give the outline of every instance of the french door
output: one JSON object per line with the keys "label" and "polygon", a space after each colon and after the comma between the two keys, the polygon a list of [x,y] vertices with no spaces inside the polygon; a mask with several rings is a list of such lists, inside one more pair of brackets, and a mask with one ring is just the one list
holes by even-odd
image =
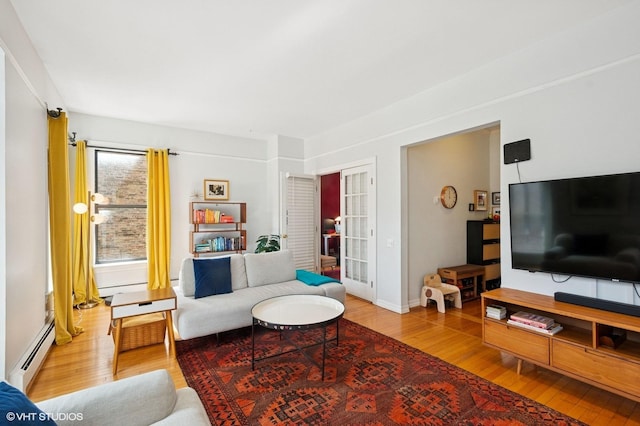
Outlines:
{"label": "french door", "polygon": [[375,294],[375,191],[374,168],[373,164],[341,170],[341,182],[340,186],[341,204],[341,282],[345,285],[347,292],[363,299],[373,302]]}

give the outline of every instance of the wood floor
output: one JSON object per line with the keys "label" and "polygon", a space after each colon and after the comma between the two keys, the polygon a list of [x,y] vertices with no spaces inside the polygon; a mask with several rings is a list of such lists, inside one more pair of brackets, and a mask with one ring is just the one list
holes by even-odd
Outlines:
{"label": "wood floor", "polygon": [[[481,309],[479,300],[465,303],[462,310],[448,309],[446,314],[438,313],[434,305],[413,308],[409,314],[400,315],[347,295],[345,318],[406,343],[504,387],[591,425],[640,425],[640,404],[550,371],[525,363],[521,376],[516,374],[516,359],[481,344]],[[62,394],[161,368],[169,369],[177,387],[185,387],[186,383],[176,360],[170,357],[165,345],[156,345],[125,352],[120,355],[118,374],[112,375],[113,340],[107,333],[110,315],[109,307],[102,305],[92,309],[76,311],[76,323],[86,330],[67,345],[52,347],[40,371],[32,383],[28,394],[35,402]],[[639,376],[628,380],[640,380]]]}

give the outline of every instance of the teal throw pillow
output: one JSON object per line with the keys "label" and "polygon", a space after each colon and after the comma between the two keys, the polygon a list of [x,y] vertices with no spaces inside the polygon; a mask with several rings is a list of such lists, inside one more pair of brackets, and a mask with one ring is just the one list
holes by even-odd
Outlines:
{"label": "teal throw pillow", "polygon": [[17,425],[55,425],[55,422],[45,413],[41,410],[32,402],[21,391],[5,382],[0,382],[0,424]]}
{"label": "teal throw pillow", "polygon": [[213,295],[231,293],[232,291],[230,260],[229,256],[220,258],[202,259],[194,259],[195,295],[196,299]]}
{"label": "teal throw pillow", "polygon": [[304,270],[296,270],[296,279],[308,285],[316,286],[327,283],[333,282],[340,283],[340,281],[331,277],[318,274]]}

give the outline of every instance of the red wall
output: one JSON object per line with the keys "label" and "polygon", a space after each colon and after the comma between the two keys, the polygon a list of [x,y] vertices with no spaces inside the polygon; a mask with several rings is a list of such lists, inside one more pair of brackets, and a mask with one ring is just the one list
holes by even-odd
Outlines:
{"label": "red wall", "polygon": [[321,192],[320,197],[321,209],[320,224],[322,230],[322,221],[327,218],[333,219],[340,215],[340,172],[332,174],[321,176]]}

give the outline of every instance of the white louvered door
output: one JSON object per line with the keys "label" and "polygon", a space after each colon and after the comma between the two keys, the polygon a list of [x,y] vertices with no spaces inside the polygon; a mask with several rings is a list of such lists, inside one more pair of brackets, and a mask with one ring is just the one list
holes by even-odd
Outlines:
{"label": "white louvered door", "polygon": [[314,272],[318,270],[316,263],[318,256],[317,211],[318,209],[317,180],[315,176],[286,174],[283,184],[283,197],[282,222],[281,226],[282,232],[282,248],[290,250],[294,257],[296,269],[302,269]]}

